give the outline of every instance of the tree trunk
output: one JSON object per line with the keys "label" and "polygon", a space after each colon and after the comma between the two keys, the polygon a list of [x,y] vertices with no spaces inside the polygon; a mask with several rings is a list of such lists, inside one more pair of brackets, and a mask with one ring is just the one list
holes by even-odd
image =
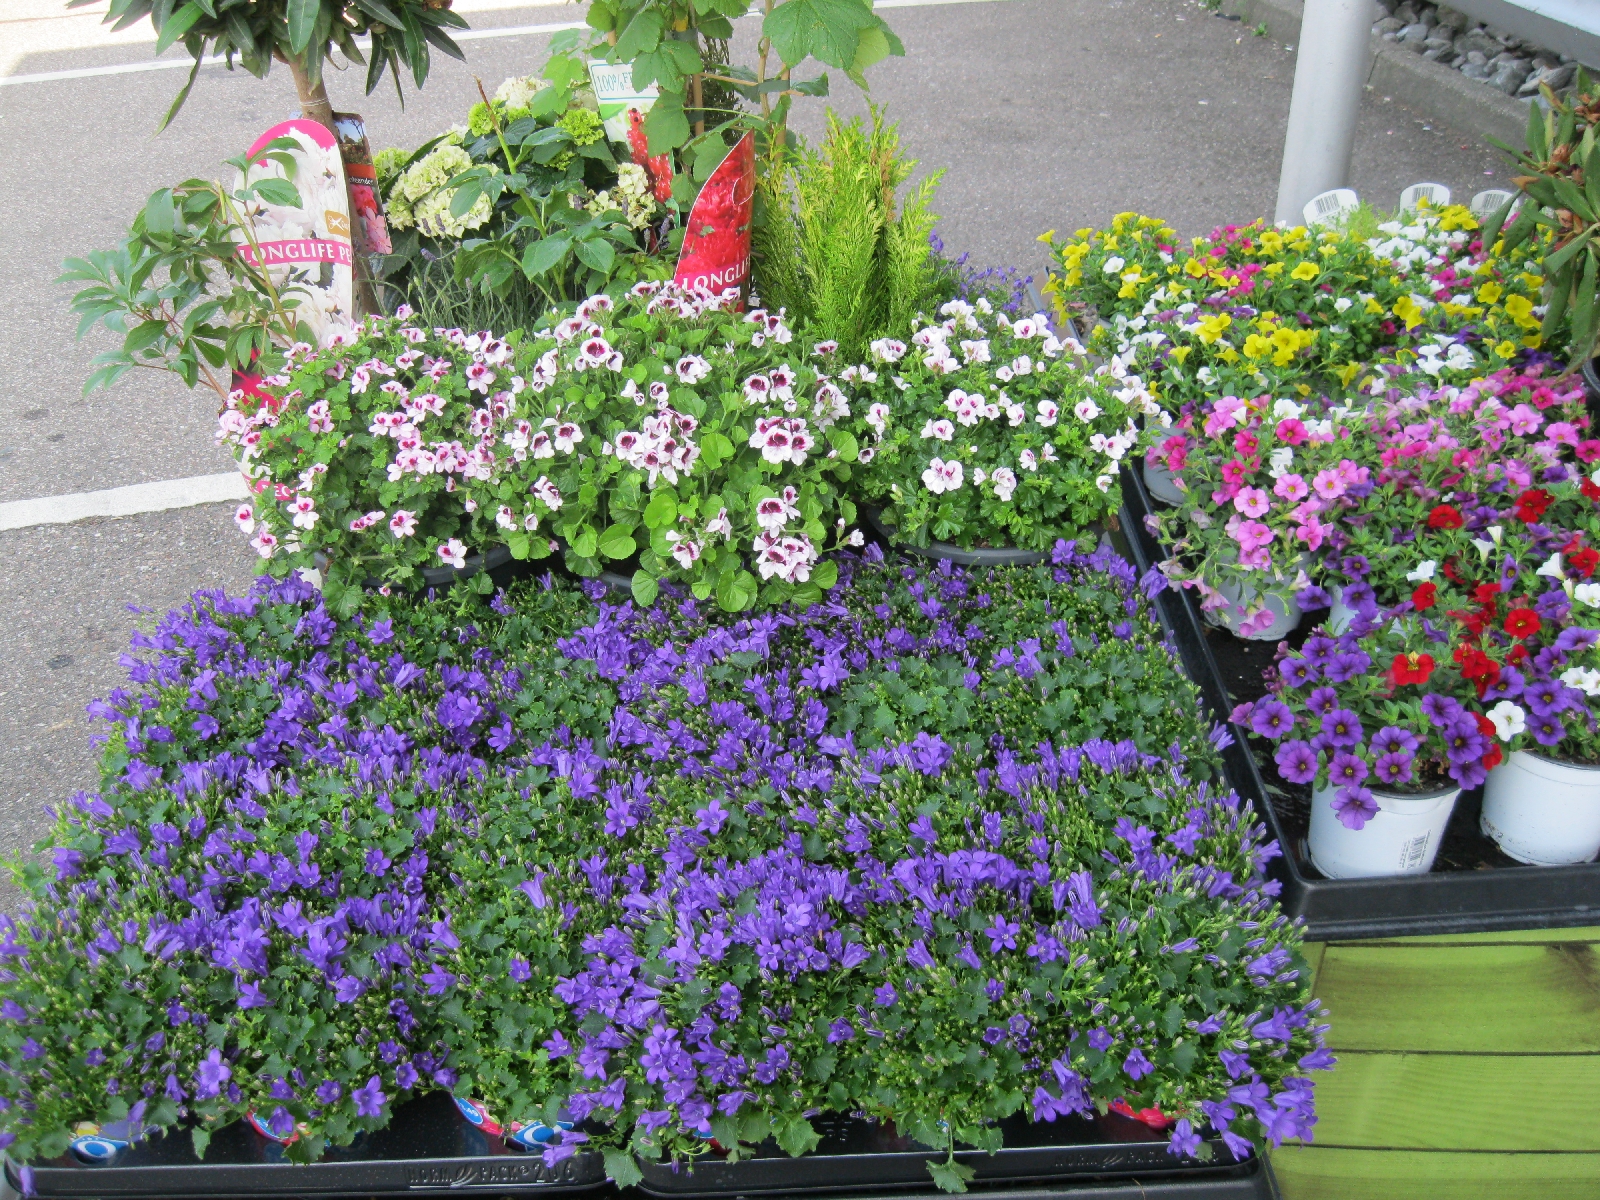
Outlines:
{"label": "tree trunk", "polygon": [[[286,62],[294,78],[303,117],[321,124],[338,138],[332,105],[321,76],[314,83],[302,64],[292,57],[280,56],[280,60]],[[358,319],[380,311],[372,284],[369,265],[364,254],[356,253],[353,257],[353,294],[354,314]],[[355,225],[359,220],[354,197],[348,194],[348,179],[347,175],[347,203],[351,224],[352,249],[356,247]]]}

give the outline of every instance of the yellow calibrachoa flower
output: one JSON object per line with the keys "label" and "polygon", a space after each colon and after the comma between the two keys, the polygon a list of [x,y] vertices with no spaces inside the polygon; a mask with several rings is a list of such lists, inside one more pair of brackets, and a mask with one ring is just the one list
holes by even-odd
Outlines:
{"label": "yellow calibrachoa flower", "polygon": [[1525,328],[1537,328],[1540,322],[1532,316],[1533,303],[1528,297],[1521,295],[1514,295],[1506,299],[1503,307],[1505,312],[1519,325]]}
{"label": "yellow calibrachoa flower", "polygon": [[1467,207],[1460,205],[1452,205],[1445,208],[1441,213],[1440,228],[1446,232],[1458,230],[1473,230],[1478,228],[1478,224]]}
{"label": "yellow calibrachoa flower", "polygon": [[1499,283],[1492,280],[1483,284],[1477,289],[1476,296],[1479,301],[1486,304],[1492,304],[1499,300],[1503,293],[1503,289]]}
{"label": "yellow calibrachoa flower", "polygon": [[1335,368],[1335,372],[1343,386],[1348,387],[1361,368],[1359,363],[1352,362]]}
{"label": "yellow calibrachoa flower", "polygon": [[1508,359],[1512,358],[1517,352],[1517,346],[1509,340],[1504,340],[1493,347],[1494,353],[1501,358]]}
{"label": "yellow calibrachoa flower", "polygon": [[1410,295],[1405,295],[1395,302],[1393,308],[1394,315],[1404,321],[1408,333],[1423,321],[1423,313],[1415,298]]}
{"label": "yellow calibrachoa flower", "polygon": [[1183,269],[1186,274],[1194,278],[1199,279],[1204,278],[1207,273],[1207,269],[1200,260],[1194,258],[1189,258],[1185,263]]}
{"label": "yellow calibrachoa flower", "polygon": [[1273,255],[1281,254],[1284,244],[1282,236],[1276,230],[1268,230],[1261,235],[1260,242],[1262,250],[1267,253]]}
{"label": "yellow calibrachoa flower", "polygon": [[1524,288],[1531,290],[1537,290],[1543,287],[1544,280],[1541,276],[1524,273],[1519,276],[1519,279]]}
{"label": "yellow calibrachoa flower", "polygon": [[1370,315],[1382,315],[1384,311],[1383,307],[1372,297],[1367,297],[1365,304],[1365,312]]}
{"label": "yellow calibrachoa flower", "polygon": [[1273,340],[1258,333],[1252,333],[1246,338],[1243,349],[1245,355],[1252,358],[1260,358],[1265,357],[1273,351]]}
{"label": "yellow calibrachoa flower", "polygon": [[1301,263],[1290,271],[1291,278],[1303,281],[1310,281],[1316,279],[1320,273],[1320,268],[1313,262],[1307,261]]}
{"label": "yellow calibrachoa flower", "polygon": [[1285,263],[1281,261],[1276,261],[1264,267],[1264,273],[1270,277],[1275,278],[1282,274],[1285,268]]}
{"label": "yellow calibrachoa flower", "polygon": [[1227,346],[1219,355],[1224,361],[1231,365],[1235,363],[1239,360],[1240,356],[1239,352],[1231,346]]}
{"label": "yellow calibrachoa flower", "polygon": [[1180,364],[1183,364],[1192,351],[1193,347],[1189,346],[1183,346],[1171,350],[1168,357]]}
{"label": "yellow calibrachoa flower", "polygon": [[1197,334],[1202,342],[1209,345],[1217,341],[1224,331],[1233,321],[1229,314],[1223,313],[1202,319],[1198,325]]}

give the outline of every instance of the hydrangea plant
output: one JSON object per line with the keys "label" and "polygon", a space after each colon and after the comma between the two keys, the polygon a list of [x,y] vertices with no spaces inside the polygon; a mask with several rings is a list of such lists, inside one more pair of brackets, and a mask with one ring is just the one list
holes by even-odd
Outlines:
{"label": "hydrangea plant", "polygon": [[[1275,851],[1251,811],[1213,786],[1214,743],[1125,562],[1060,545],[1052,568],[979,577],[854,559],[827,604],[782,614],[710,619],[682,592],[649,611],[583,602],[549,583],[507,597],[381,602],[342,622],[301,582],[263,582],[245,599],[205,595],[140,639],[132,683],[93,709],[106,722],[101,787],[66,804],[42,858],[17,867],[33,908],[0,930],[0,1041],[14,1069],[0,1076],[0,1134],[21,1160],[62,1151],[72,1122],[92,1118],[191,1128],[202,1153],[210,1130],[251,1111],[302,1160],[385,1122],[394,1103],[428,1087],[480,1098],[507,1119],[583,1118],[544,1151],[547,1163],[598,1145],[619,1183],[638,1177],[630,1155],[703,1155],[711,1132],[731,1157],[770,1133],[795,1154],[814,1144],[813,1109],[872,1110],[936,1146],[997,1144],[987,1120],[1024,1109],[1037,1121],[1122,1098],[1170,1114],[1174,1154],[1195,1154],[1207,1126],[1235,1153],[1310,1131],[1312,1071],[1331,1065],[1291,926],[1261,871]],[[943,708],[888,690],[869,712],[864,697],[914,662],[949,673]],[[1137,712],[1138,741],[1112,742],[1089,731]],[[1006,695],[1025,720],[996,729],[984,703]],[[1107,674],[1137,670],[1145,686],[1106,689]],[[959,1189],[961,1168],[934,1162],[938,1182]]]}
{"label": "hydrangea plant", "polygon": [[883,520],[911,544],[924,545],[931,539],[961,544],[1042,549],[1059,537],[1094,529],[1120,508],[1119,464],[1139,440],[1137,421],[1160,414],[1137,376],[1129,374],[1120,360],[1092,367],[1076,339],[1057,339],[1043,313],[1013,321],[981,295],[975,304],[953,299],[940,308],[941,322],[922,324],[907,343],[887,337],[871,343],[871,364],[846,368],[840,375],[859,387],[856,431],[862,443],[859,493],[883,509]]}

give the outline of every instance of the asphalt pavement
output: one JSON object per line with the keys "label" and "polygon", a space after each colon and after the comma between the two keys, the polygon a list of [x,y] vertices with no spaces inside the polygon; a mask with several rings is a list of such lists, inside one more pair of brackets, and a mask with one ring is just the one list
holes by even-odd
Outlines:
{"label": "asphalt pavement", "polygon": [[[1043,271],[1038,233],[1100,223],[1129,208],[1166,217],[1186,236],[1272,212],[1294,68],[1294,53],[1187,0],[990,0],[883,9],[908,53],[872,70],[873,100],[886,104],[912,154],[945,174],[935,204],[945,245],[983,262]],[[152,134],[186,72],[162,70],[0,86],[0,503],[229,470],[230,460],[213,444],[215,398],[151,371],[85,398],[80,389],[92,356],[111,345],[105,334],[75,342],[67,289],[54,283],[63,258],[113,244],[150,191],[195,176],[215,176],[265,128],[293,114],[295,95],[287,70],[266,79],[206,66],[182,114],[162,135]],[[44,808],[95,782],[83,707],[123,679],[117,660],[140,616],[127,605],[167,609],[198,588],[244,586],[256,561],[221,505],[0,534],[0,850],[24,853],[49,825]],[[490,91],[506,76],[540,69],[549,35],[521,35],[467,42],[465,65],[438,55],[425,90],[407,89],[403,107],[389,82],[368,98],[359,70],[329,73],[335,107],[364,114],[374,147],[415,145],[466,116],[479,76]],[[1359,126],[1351,186],[1378,204],[1394,204],[1402,187],[1422,179],[1449,184],[1461,198],[1507,179],[1501,154],[1369,92]],[[64,18],[48,0],[7,0],[0,21],[0,71],[16,76],[149,61],[153,43],[100,37],[81,17]],[[512,27],[580,19],[579,5],[508,8],[503,0],[464,0],[473,28]],[[794,122],[803,135],[820,131],[823,101],[806,101]],[[860,94],[835,71],[836,107],[863,112]],[[10,909],[16,894],[0,887],[0,910]]]}

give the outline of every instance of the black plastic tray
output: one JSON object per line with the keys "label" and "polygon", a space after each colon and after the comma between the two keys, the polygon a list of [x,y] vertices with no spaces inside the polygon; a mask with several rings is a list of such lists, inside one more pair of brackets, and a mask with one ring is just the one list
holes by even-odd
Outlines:
{"label": "black plastic tray", "polygon": [[[579,1192],[608,1186],[601,1154],[581,1153],[547,1169],[540,1154],[514,1149],[466,1123],[449,1095],[438,1091],[397,1107],[387,1129],[358,1137],[350,1147],[330,1147],[321,1161],[308,1165],[290,1164],[284,1148],[239,1122],[217,1131],[202,1162],[196,1159],[187,1131],[158,1137],[129,1148],[111,1165],[83,1165],[71,1153],[33,1166],[34,1193],[40,1197],[76,1198],[257,1197],[432,1195],[492,1189],[498,1196]],[[12,1196],[21,1192],[19,1168],[7,1158],[3,1179]]]}
{"label": "black plastic tray", "polygon": [[[1243,730],[1230,725],[1235,743],[1223,752],[1228,783],[1261,814],[1284,852],[1270,864],[1268,874],[1282,882],[1281,905],[1287,914],[1304,918],[1308,940],[1324,941],[1600,925],[1600,864],[1555,867],[1507,866],[1366,879],[1332,880],[1321,875],[1310,863],[1301,839],[1290,837],[1272,804]],[[1157,596],[1156,607],[1174,638],[1185,666],[1216,718],[1225,722],[1233,707],[1206,636],[1204,625],[1191,591],[1170,587]],[[1138,471],[1123,468],[1124,527],[1141,573],[1167,556],[1143,523],[1153,508]],[[1478,821],[1475,795],[1462,795],[1451,823]]]}
{"label": "black plastic tray", "polygon": [[[925,1189],[931,1185],[927,1162],[944,1160],[944,1153],[897,1134],[892,1125],[826,1114],[812,1120],[822,1140],[812,1153],[791,1159],[769,1139],[753,1157],[733,1164],[711,1155],[675,1169],[668,1162],[641,1163],[644,1192],[666,1197],[807,1195],[841,1191]],[[1037,1125],[1018,1115],[1001,1123],[1005,1147],[993,1154],[974,1150],[957,1152],[956,1159],[976,1172],[972,1185],[1062,1184],[1111,1178],[1176,1183],[1190,1180],[1253,1181],[1263,1176],[1252,1163],[1236,1164],[1218,1139],[1212,1142],[1213,1158],[1210,1164],[1176,1158],[1167,1151],[1168,1137],[1130,1118],[1113,1113],[1092,1120],[1075,1116]],[[1248,1196],[1272,1194],[1247,1190],[1218,1194]]]}

